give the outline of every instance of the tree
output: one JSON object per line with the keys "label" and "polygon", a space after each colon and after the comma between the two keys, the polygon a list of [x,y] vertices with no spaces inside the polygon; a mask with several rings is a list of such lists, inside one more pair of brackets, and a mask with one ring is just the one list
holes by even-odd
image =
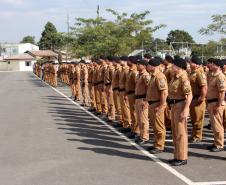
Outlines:
{"label": "tree", "polygon": [[27,35],[29,36],[25,36],[20,43],[28,43],[35,44],[35,37],[33,36]]}
{"label": "tree", "polygon": [[155,38],[152,42],[151,46],[151,50],[153,51],[164,50],[168,50],[169,48],[169,47],[167,43],[164,39]]}
{"label": "tree", "polygon": [[221,34],[226,34],[226,14],[221,15],[217,14],[218,15],[213,15],[211,16],[212,20],[212,23],[210,24],[205,28],[201,28],[199,31],[202,35],[207,34],[211,35],[217,32]]}
{"label": "tree", "polygon": [[49,49],[53,50],[61,48],[64,44],[64,39],[62,35],[63,35],[62,33],[58,33],[58,32],[56,28],[51,22],[47,22],[47,25],[46,23],[43,33],[42,31],[42,35],[38,44],[41,50],[42,49]]}
{"label": "tree", "polygon": [[150,45],[152,40],[152,33],[161,28],[165,25],[160,25],[155,27],[151,26],[153,22],[150,20],[146,19],[146,17],[149,13],[149,11],[146,11],[139,14],[134,13],[130,15],[126,13],[119,14],[119,13],[111,9],[107,9],[106,11],[112,14],[116,19],[112,21],[107,20],[102,17],[92,18],[77,18],[75,25],[72,29],[72,33],[71,34],[74,39],[73,45],[72,49],[77,57],[88,56],[113,55],[128,55],[132,51],[137,48],[141,48],[142,43],[145,44]]}
{"label": "tree", "polygon": [[[194,43],[194,41],[191,35],[187,32],[183,30],[171,30],[168,35],[166,40],[168,44],[168,45],[172,42],[183,42]],[[179,49],[180,47],[180,45],[176,44],[172,44],[175,49]]]}

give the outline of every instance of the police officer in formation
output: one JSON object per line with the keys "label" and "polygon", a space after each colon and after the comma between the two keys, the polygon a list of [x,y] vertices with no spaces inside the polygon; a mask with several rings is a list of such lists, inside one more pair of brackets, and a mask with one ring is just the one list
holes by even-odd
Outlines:
{"label": "police officer in formation", "polygon": [[[57,84],[56,76],[64,83],[70,86],[72,93],[72,98],[76,101],[83,100],[82,105],[89,107],[89,110],[100,116],[115,127],[118,127],[120,131],[140,145],[146,144],[149,140],[150,130],[153,130],[153,146],[149,147],[148,151],[153,154],[164,152],[166,136],[166,131],[170,129],[172,134],[174,149],[174,158],[168,162],[174,166],[186,165],[188,158],[188,142],[193,143],[198,143],[202,141],[203,129],[206,108],[208,111],[211,125],[214,135],[214,143],[206,148],[212,152],[218,152],[223,151],[224,145],[224,134],[226,122],[225,96],[226,86],[226,61],[212,58],[204,63],[199,56],[193,56],[189,59],[184,60],[178,56],[172,57],[167,55],[163,61],[160,57],[153,57],[147,53],[143,58],[140,56],[105,57],[93,58],[89,64],[83,60],[80,62],[64,63],[60,64],[57,70],[52,63],[44,64],[44,80],[51,85],[56,86]],[[187,121],[189,114],[192,125],[192,131],[191,136],[188,136]],[[34,71],[39,77],[42,67],[38,65],[34,67]]]}

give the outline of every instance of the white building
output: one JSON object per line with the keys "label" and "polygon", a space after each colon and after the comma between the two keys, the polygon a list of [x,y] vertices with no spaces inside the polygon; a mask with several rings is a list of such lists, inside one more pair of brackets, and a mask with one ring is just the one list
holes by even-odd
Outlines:
{"label": "white building", "polygon": [[35,57],[25,53],[27,51],[39,51],[39,47],[35,45],[28,43],[22,43],[20,44],[2,44],[0,45],[1,49],[0,52],[0,71],[31,71],[33,70],[33,66],[36,60]]}

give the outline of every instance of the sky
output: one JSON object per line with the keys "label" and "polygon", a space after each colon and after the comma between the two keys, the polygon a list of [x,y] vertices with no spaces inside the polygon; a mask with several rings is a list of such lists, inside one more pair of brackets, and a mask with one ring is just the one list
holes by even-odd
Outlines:
{"label": "sky", "polygon": [[71,27],[74,23],[76,18],[80,17],[91,18],[96,17],[97,4],[100,8],[100,15],[111,20],[113,19],[112,15],[105,11],[106,9],[110,8],[122,12],[132,13],[136,12],[137,13],[149,10],[151,14],[146,18],[153,19],[153,25],[165,24],[168,26],[154,33],[154,37],[165,39],[170,30],[179,29],[187,31],[191,34],[197,43],[205,43],[211,40],[218,40],[224,36],[217,34],[209,36],[203,36],[198,33],[198,31],[201,27],[205,27],[211,23],[211,15],[216,14],[226,14],[226,0],[0,0],[0,42],[13,42],[15,43],[21,41],[24,36],[30,35],[35,36],[37,42],[38,41],[45,25],[47,21],[52,22],[56,27],[58,31],[63,32],[67,30],[67,14],[69,14],[69,20]]}

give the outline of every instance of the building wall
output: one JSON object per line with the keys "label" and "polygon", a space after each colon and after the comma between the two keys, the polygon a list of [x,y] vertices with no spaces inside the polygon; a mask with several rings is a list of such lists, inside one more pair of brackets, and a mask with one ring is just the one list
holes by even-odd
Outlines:
{"label": "building wall", "polygon": [[3,71],[19,71],[20,70],[20,66],[19,62],[13,61],[9,61],[11,62],[0,62],[0,70]]}
{"label": "building wall", "polygon": [[31,65],[30,66],[26,66],[26,61],[10,61],[10,63],[6,62],[0,62],[0,71],[33,71],[33,66],[35,62],[36,61],[29,61]]}
{"label": "building wall", "polygon": [[[35,61],[22,61],[18,62],[20,63],[20,71],[33,71],[33,68]],[[30,66],[26,66],[26,62],[30,62]]]}
{"label": "building wall", "polygon": [[39,49],[39,47],[35,45],[28,43],[24,43],[26,44],[20,44],[18,48],[18,52],[20,52],[17,54],[25,53],[23,52],[30,51],[38,51]]}
{"label": "building wall", "polygon": [[4,51],[0,54],[2,58],[6,58],[9,57],[23,53],[27,51],[38,51],[39,49],[39,47],[35,45],[28,43],[25,43],[21,44],[2,44],[1,46],[3,50]]}

